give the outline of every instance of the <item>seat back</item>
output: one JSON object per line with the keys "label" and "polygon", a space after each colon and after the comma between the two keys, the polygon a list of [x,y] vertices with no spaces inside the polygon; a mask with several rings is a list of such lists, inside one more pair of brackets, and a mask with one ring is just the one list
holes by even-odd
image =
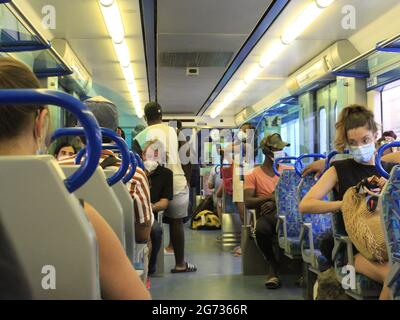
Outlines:
{"label": "seat back", "polygon": [[393,254],[400,254],[400,166],[396,166],[393,170],[391,176],[388,181],[381,195],[382,201],[382,212],[384,227],[386,234],[387,243],[390,256],[393,256]]}
{"label": "seat back", "polygon": [[[303,214],[302,219],[303,223],[311,223],[314,242],[314,248],[319,250],[319,238],[326,232],[332,229],[332,220],[330,212],[329,214]],[[313,174],[309,174],[302,179],[298,188],[298,192],[299,202],[301,201],[308,192],[315,184],[316,182]],[[326,197],[322,200],[326,201],[329,199]]]}
{"label": "seat back", "polygon": [[17,256],[21,263],[31,288],[34,299],[100,299],[97,243],[95,233],[76,196],[68,192],[64,184],[65,176],[52,156],[9,156],[0,158],[0,206],[1,218]]}
{"label": "seat back", "polygon": [[[76,191],[74,193],[77,197],[86,201],[92,205],[101,215],[111,227],[121,242],[124,248],[126,247],[125,242],[125,230],[123,210],[121,205],[114,191],[109,186],[102,168],[98,167],[95,172],[85,185],[84,185]],[[64,172],[68,177],[80,167],[76,165],[72,165],[70,166],[60,166]]]}
{"label": "seat back", "polygon": [[[131,262],[134,263],[135,237],[135,230],[134,226],[135,220],[134,213],[133,200],[129,193],[127,186],[120,181],[111,187],[118,199],[122,207],[124,219],[125,234],[126,250],[127,255]],[[107,178],[115,174],[115,172],[118,170],[114,168],[108,168],[104,170],[104,172]]]}
{"label": "seat back", "polygon": [[284,170],[281,174],[275,190],[277,209],[278,215],[286,216],[287,226],[287,233],[288,237],[297,237],[300,235],[300,231],[302,222],[298,209],[297,193],[297,189],[301,179],[294,170]]}
{"label": "seat back", "polygon": [[[381,198],[381,204],[382,210],[381,210],[383,226],[384,227],[387,246],[390,260],[392,263],[393,268],[399,269],[400,262],[398,257],[400,257],[400,166],[393,167],[393,169],[390,177],[385,187],[382,191]],[[395,299],[400,299],[400,273],[397,272],[392,275],[397,279],[393,279],[392,292]]]}

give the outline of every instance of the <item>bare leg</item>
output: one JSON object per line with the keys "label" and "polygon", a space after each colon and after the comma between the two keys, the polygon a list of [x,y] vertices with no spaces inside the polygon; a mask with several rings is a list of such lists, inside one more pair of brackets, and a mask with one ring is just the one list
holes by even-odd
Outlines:
{"label": "bare leg", "polygon": [[235,202],[235,205],[237,208],[240,216],[241,224],[244,225],[244,218],[245,210],[245,206],[244,202]]}
{"label": "bare leg", "polygon": [[383,284],[383,288],[380,295],[379,300],[391,300],[391,295],[390,290],[387,286],[387,279],[389,272],[390,268],[388,263],[381,264],[374,262],[370,261],[360,254],[355,255],[355,268],[356,272],[360,273],[366,276],[379,283]]}
{"label": "bare leg", "polygon": [[185,263],[184,256],[184,243],[185,241],[184,236],[183,219],[171,219],[170,228],[171,239],[174,250],[176,266],[176,269],[184,269],[186,265]]}

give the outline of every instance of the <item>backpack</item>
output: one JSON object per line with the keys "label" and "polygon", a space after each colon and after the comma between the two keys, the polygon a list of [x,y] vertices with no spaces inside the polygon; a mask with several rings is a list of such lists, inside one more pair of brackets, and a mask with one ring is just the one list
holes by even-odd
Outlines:
{"label": "backpack", "polygon": [[221,225],[220,220],[216,214],[215,215],[212,211],[206,210],[204,210],[200,212],[196,214],[195,214],[191,222],[191,228],[194,230],[217,230],[221,228]]}

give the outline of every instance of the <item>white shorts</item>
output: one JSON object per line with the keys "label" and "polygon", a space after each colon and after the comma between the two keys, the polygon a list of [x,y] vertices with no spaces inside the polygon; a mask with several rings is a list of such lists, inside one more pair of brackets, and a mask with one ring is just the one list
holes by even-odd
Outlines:
{"label": "white shorts", "polygon": [[169,203],[167,210],[165,212],[165,216],[173,219],[177,219],[184,218],[186,217],[188,213],[189,197],[189,189],[187,186],[183,191],[173,196],[173,198]]}

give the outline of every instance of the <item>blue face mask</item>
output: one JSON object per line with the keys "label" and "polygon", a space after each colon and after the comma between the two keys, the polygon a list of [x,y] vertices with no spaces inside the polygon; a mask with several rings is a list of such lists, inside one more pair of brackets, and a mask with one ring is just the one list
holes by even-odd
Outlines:
{"label": "blue face mask", "polygon": [[369,144],[357,147],[350,147],[350,152],[353,156],[355,161],[359,162],[360,163],[367,163],[371,160],[374,155],[375,151],[375,145],[376,144],[373,143]]}

